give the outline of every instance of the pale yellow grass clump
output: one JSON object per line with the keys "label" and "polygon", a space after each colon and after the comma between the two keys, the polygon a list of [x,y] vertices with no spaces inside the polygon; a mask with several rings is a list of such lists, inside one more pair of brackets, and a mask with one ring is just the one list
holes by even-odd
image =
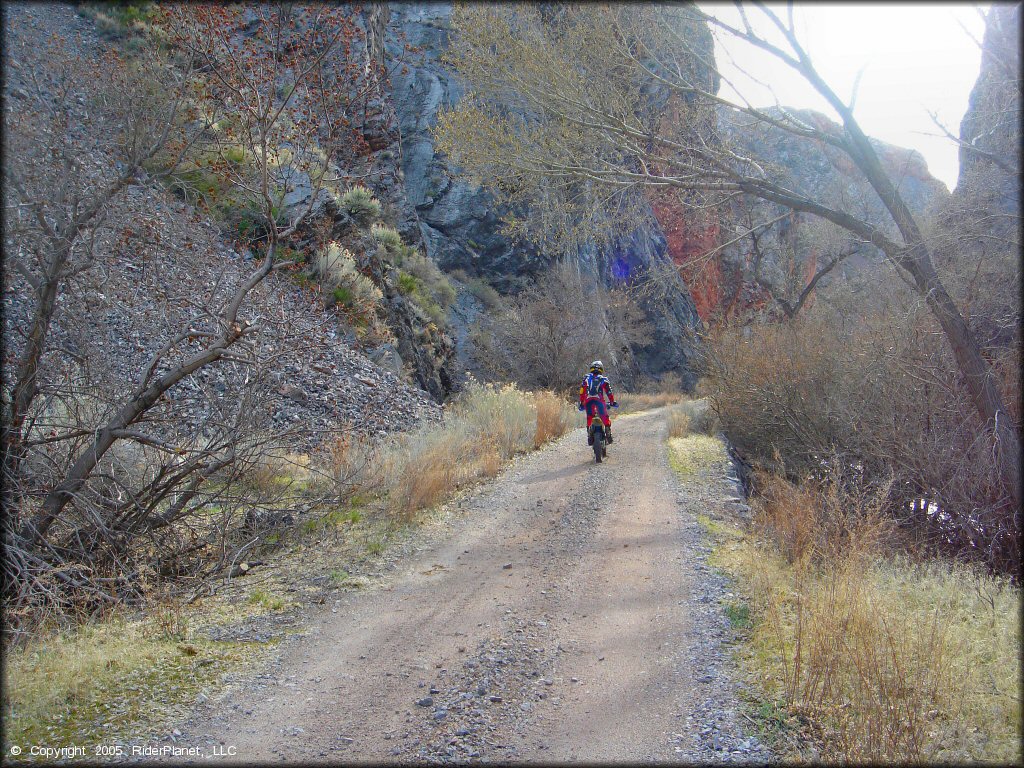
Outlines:
{"label": "pale yellow grass clump", "polygon": [[773,479],[761,480],[767,491],[755,519],[753,535],[735,537],[716,548],[715,562],[735,575],[749,598],[753,628],[742,649],[766,701],[783,700],[791,712],[805,716],[817,727],[824,760],[850,762],[926,761],[1007,763],[1020,761],[1020,592],[1005,581],[942,562],[916,564],[885,551],[884,541],[892,534],[880,513],[883,492],[853,496],[839,492],[834,484],[817,493]]}
{"label": "pale yellow grass clump", "polygon": [[573,423],[573,409],[551,392],[526,393],[511,385],[499,386],[472,382],[450,408],[443,425],[425,425],[383,447],[379,458],[388,508],[400,516],[408,516],[419,510],[433,506],[467,483],[496,475],[505,461],[517,454],[531,450],[565,433]]}
{"label": "pale yellow grass clump", "polygon": [[554,393],[550,391],[540,391],[534,393],[534,403],[536,411],[536,425],[533,442],[533,447],[538,448],[547,442],[562,435],[569,429],[573,422],[573,412],[567,405],[566,401],[560,398]]}
{"label": "pale yellow grass clump", "polygon": [[716,414],[710,407],[709,402],[705,399],[686,399],[679,403],[668,411],[668,425],[670,437],[684,437],[691,432],[712,435],[717,434],[721,427]]}
{"label": "pale yellow grass clump", "polygon": [[681,409],[675,408],[668,413],[668,433],[670,438],[682,438],[688,436],[690,429],[690,419],[688,414]]}
{"label": "pale yellow grass clump", "polygon": [[616,395],[616,400],[620,405],[619,412],[623,414],[652,409],[681,402],[686,397],[682,393],[676,392],[636,393],[623,392]]}
{"label": "pale yellow grass clump", "polygon": [[704,474],[720,474],[720,469],[728,459],[723,443],[717,438],[702,434],[689,434],[683,437],[669,437],[669,462],[683,480],[691,481],[699,479]]}

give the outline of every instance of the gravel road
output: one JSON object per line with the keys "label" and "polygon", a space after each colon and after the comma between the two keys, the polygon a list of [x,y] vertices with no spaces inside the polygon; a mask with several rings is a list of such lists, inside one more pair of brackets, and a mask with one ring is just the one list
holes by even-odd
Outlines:
{"label": "gravel road", "polygon": [[664,413],[660,410],[619,418],[608,461],[595,465],[580,430],[525,458],[465,499],[446,532],[409,557],[376,589],[347,595],[310,622],[310,631],[286,645],[274,673],[254,682],[187,725],[177,744],[235,749],[234,759],[243,764],[258,761],[546,761],[764,761],[770,757],[765,748],[741,730],[727,647],[730,631],[719,601],[728,585],[703,562],[707,552],[695,515],[724,508],[735,491],[724,464],[692,487],[677,480],[666,461]]}

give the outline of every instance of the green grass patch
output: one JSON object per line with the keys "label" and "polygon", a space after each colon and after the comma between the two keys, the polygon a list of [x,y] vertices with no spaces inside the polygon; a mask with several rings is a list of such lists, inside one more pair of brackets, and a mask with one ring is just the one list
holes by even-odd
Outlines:
{"label": "green grass patch", "polygon": [[743,601],[730,601],[725,604],[725,612],[731,626],[735,629],[743,630],[748,629],[752,626],[749,605]]}
{"label": "green grass patch", "polygon": [[248,596],[247,601],[252,605],[258,606],[272,612],[283,610],[285,607],[285,601],[283,598],[263,589],[255,589]]}
{"label": "green grass patch", "polygon": [[413,275],[403,271],[399,271],[397,282],[398,291],[403,295],[411,295],[421,285],[421,281]]}
{"label": "green grass patch", "polygon": [[333,290],[332,295],[333,298],[336,303],[346,308],[351,308],[354,303],[354,295],[352,289],[347,286],[339,286]]}
{"label": "green grass patch", "polygon": [[720,520],[716,520],[706,515],[701,514],[697,516],[698,523],[704,531],[712,535],[715,539],[741,540],[744,534],[736,525]]}
{"label": "green grass patch", "polygon": [[330,572],[330,579],[332,584],[337,587],[341,587],[357,589],[365,585],[365,579],[360,577],[355,577],[344,569],[335,569]]}
{"label": "green grass patch", "polygon": [[242,165],[246,160],[246,153],[245,148],[239,145],[225,147],[222,151],[224,158],[229,162],[236,165]]}
{"label": "green grass patch", "polygon": [[718,438],[703,434],[691,434],[685,437],[671,438],[668,442],[670,464],[683,480],[692,480],[700,474],[716,472],[728,458],[723,443]]}
{"label": "green grass patch", "polygon": [[168,631],[168,625],[153,618],[138,619],[116,616],[81,624],[76,630],[57,633],[19,648],[10,648],[4,658],[6,683],[3,698],[5,754],[10,754],[10,746],[87,744],[129,739],[183,717],[198,694],[213,695],[223,683],[224,676],[250,666],[262,658],[270,646],[266,644],[213,641],[189,628]]}
{"label": "green grass patch", "polygon": [[363,518],[363,513],[356,505],[344,507],[340,507],[325,514],[306,521],[302,525],[303,532],[308,533],[332,529],[337,529],[358,524]]}

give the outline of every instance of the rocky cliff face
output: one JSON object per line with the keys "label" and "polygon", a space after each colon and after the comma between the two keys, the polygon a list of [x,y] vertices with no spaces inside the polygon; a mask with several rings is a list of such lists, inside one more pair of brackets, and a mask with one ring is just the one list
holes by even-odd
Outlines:
{"label": "rocky cliff face", "polygon": [[[407,374],[438,402],[443,401],[454,389],[455,340],[448,328],[440,327],[414,302],[401,294],[394,278],[394,271],[387,268],[386,263],[375,255],[375,244],[369,241],[355,251],[361,271],[373,280],[383,292],[386,321],[396,340],[366,352],[375,363],[397,374]],[[350,116],[359,126],[370,153],[360,160],[362,167],[346,169],[363,175],[382,204],[387,222],[394,221],[405,243],[422,250],[429,243],[424,241],[399,160],[402,154],[402,134],[395,108],[395,101],[385,91],[367,103],[364,114]],[[385,49],[392,17],[388,3],[374,3],[364,10],[363,17],[369,58],[381,65],[386,65],[387,53]],[[323,192],[325,199],[313,228],[322,227],[324,218],[330,231],[336,236],[350,228],[347,215],[332,204],[331,196]],[[301,205],[307,198],[296,191],[292,193],[292,204]]]}
{"label": "rocky cliff face", "polygon": [[988,204],[1009,215],[1019,218],[1020,124],[1020,4],[1006,5],[994,4],[989,12],[983,44],[980,73],[969,99],[969,105],[960,125],[960,172],[955,197],[983,194]]}
{"label": "rocky cliff face", "polygon": [[[784,215],[784,208],[746,195],[734,201],[727,213],[723,213],[723,224],[731,237],[755,225],[778,221],[760,232],[756,249],[750,238],[743,238],[724,249],[714,263],[703,268],[711,283],[720,280],[702,309],[709,314],[727,314],[773,304],[772,295],[798,294],[815,273],[816,268],[840,246],[807,229],[813,219],[801,214]],[[751,119],[732,109],[719,108],[718,121],[721,138],[770,169],[775,179],[782,185],[808,197],[847,211],[896,234],[883,204],[848,157],[833,147],[816,144],[769,126],[753,123]],[[925,217],[933,214],[950,195],[944,185],[930,174],[920,153],[871,139],[881,163],[912,210]],[[855,281],[872,276],[883,258],[877,250],[864,247],[843,261],[822,285],[840,274]],[[787,109],[792,115],[823,131],[840,133],[842,128],[826,116],[811,110]]]}
{"label": "rocky cliff face", "polygon": [[957,186],[941,211],[935,258],[955,297],[960,298],[968,321],[980,341],[992,351],[1019,344],[1020,334],[1020,118],[1020,5],[993,4],[988,14],[979,75],[960,127],[960,171]]}
{"label": "rocky cliff face", "polygon": [[[487,276],[500,289],[509,289],[515,284],[512,278],[537,272],[549,265],[541,254],[514,245],[501,234],[500,214],[487,191],[450,177],[449,169],[444,159],[436,155],[430,131],[441,108],[455,104],[464,92],[439,61],[447,47],[451,3],[391,4],[391,23],[414,53],[406,54],[408,65],[393,75],[393,95],[401,138],[401,168],[404,178],[406,196],[416,217],[403,220],[405,230],[416,228],[426,247],[428,255],[446,270],[463,269],[470,274]],[[397,42],[391,53],[396,57],[402,55]]]}
{"label": "rocky cliff face", "polygon": [[[464,91],[439,61],[447,46],[451,5],[447,3],[391,4],[391,22],[408,44],[418,50],[405,71],[393,75],[394,103],[401,135],[401,166],[407,198],[416,216],[409,215],[402,221],[405,232],[417,227],[430,257],[446,270],[458,269],[487,278],[499,291],[510,292],[551,265],[551,259],[530,246],[512,242],[502,234],[501,213],[487,191],[452,177],[444,158],[436,155],[430,130],[440,109],[456,103]],[[632,351],[634,372],[656,376],[671,370],[678,371],[687,383],[693,383],[691,338],[699,320],[685,283],[666,267],[670,265],[665,235],[657,224],[624,235],[610,248],[590,249],[581,255],[581,264],[611,287],[650,269],[666,276],[659,290],[644,292],[639,301],[655,330],[653,344]],[[390,53],[399,56],[397,44]]]}
{"label": "rocky cliff face", "polygon": [[[748,197],[724,210],[697,213],[670,194],[649,194],[654,223],[624,236],[610,248],[587,250],[581,256],[582,265],[609,286],[651,268],[666,276],[657,290],[644,295],[641,303],[656,331],[653,345],[633,351],[636,371],[656,375],[669,370],[689,371],[693,355],[689,340],[702,321],[772,304],[771,293],[800,292],[827,253],[821,247],[805,249],[800,242],[807,220],[799,216],[786,217],[764,234],[759,244],[765,255],[752,280],[752,264],[757,258],[748,242],[739,240],[712,258],[697,258],[735,235],[738,226],[779,218],[782,209]],[[444,159],[435,153],[431,129],[441,108],[455,104],[464,92],[440,61],[448,43],[451,6],[446,3],[402,3],[390,5],[390,25],[416,52],[393,77],[393,101],[401,147],[400,170],[406,200],[401,227],[404,235],[421,238],[428,255],[445,270],[461,269],[485,277],[504,293],[515,291],[524,280],[551,266],[547,255],[511,241],[502,234],[501,214],[488,192],[453,177]],[[729,109],[720,109],[717,117],[719,136],[769,164],[785,185],[883,224],[889,219],[878,199],[846,157],[831,148],[817,147],[775,129],[755,129]],[[919,153],[875,141],[876,151],[912,209],[924,215],[949,196],[943,184],[932,177]],[[866,276],[876,269],[881,256],[866,249],[843,262],[833,275]],[[796,109],[797,116],[827,130],[841,130],[824,115]],[[394,60],[401,52],[397,43],[388,51]]]}

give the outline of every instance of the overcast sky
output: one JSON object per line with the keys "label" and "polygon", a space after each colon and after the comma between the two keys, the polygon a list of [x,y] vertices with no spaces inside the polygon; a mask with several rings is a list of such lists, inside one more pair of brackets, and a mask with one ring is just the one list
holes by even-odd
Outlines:
{"label": "overcast sky", "polygon": [[[798,35],[824,79],[848,102],[858,71],[863,69],[854,114],[868,135],[896,145],[916,149],[925,157],[931,174],[954,188],[958,172],[957,147],[947,139],[923,135],[939,133],[927,113],[931,109],[956,135],[980,66],[980,49],[970,35],[980,42],[985,26],[974,4],[847,4],[797,3],[794,8],[794,19]],[[781,105],[818,109],[836,120],[836,115],[794,71],[767,54],[719,33],[716,42],[716,57],[721,70],[756,107],[776,103],[768,88],[738,73],[743,68],[771,87]],[[731,4],[701,3],[703,10],[730,23],[739,21],[735,7]],[[768,30],[766,17],[747,4],[747,16],[757,32]],[[720,94],[735,99],[735,92],[724,82]],[[770,5],[785,20],[785,5]]]}

